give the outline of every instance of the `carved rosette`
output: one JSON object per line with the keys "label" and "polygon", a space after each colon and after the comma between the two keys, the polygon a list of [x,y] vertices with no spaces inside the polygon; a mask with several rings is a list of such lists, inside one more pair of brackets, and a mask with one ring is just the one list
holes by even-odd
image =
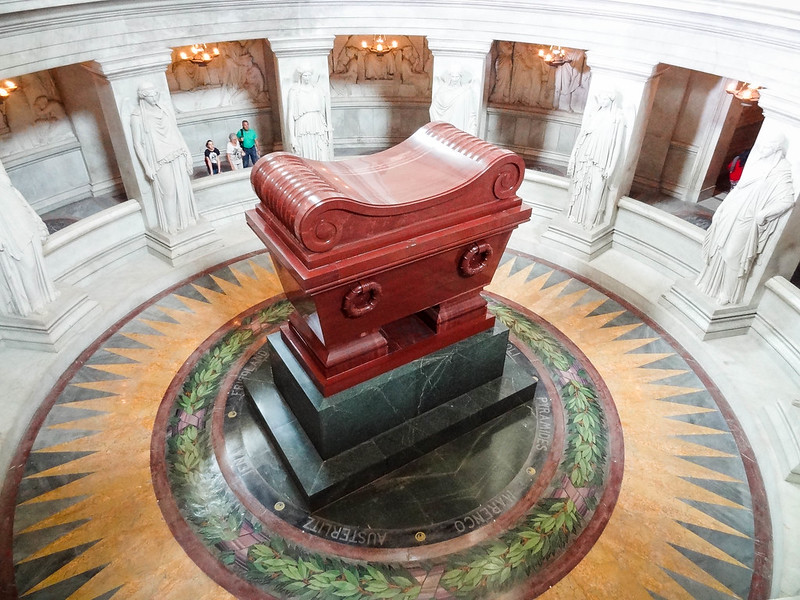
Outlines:
{"label": "carved rosette", "polygon": [[364,283],[360,282],[354,285],[345,295],[343,299],[342,308],[343,313],[349,318],[359,318],[374,309],[378,302],[382,293],[382,289],[379,283],[372,281]]}
{"label": "carved rosette", "polygon": [[465,277],[471,277],[484,270],[493,254],[493,250],[490,244],[486,242],[477,243],[477,241],[465,251],[460,260],[458,269],[460,274]]}

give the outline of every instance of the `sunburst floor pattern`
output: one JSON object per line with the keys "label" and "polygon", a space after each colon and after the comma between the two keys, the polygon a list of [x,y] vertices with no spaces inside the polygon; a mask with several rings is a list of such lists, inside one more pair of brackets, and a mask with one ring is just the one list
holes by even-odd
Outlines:
{"label": "sunburst floor pattern", "polygon": [[[161,487],[174,463],[165,467],[151,450],[155,432],[167,426],[188,435],[187,423],[160,421],[159,408],[180,399],[184,383],[210,349],[226,348],[248,338],[231,338],[232,332],[253,330],[273,319],[282,290],[266,253],[213,269],[162,296],[124,320],[88,350],[54,390],[18,453],[26,468],[2,499],[3,516],[14,526],[4,538],[1,590],[31,599],[170,598],[282,597],[313,598],[525,598],[541,589],[517,583],[504,571],[503,530],[478,541],[488,553],[482,569],[496,568],[497,577],[465,579],[451,563],[410,559],[387,564],[381,553],[335,558],[336,544],[326,544],[321,555],[306,554],[288,567],[308,570],[293,588],[269,588],[236,573],[251,548],[282,548],[261,543],[270,538],[269,522],[234,521],[227,554],[203,544],[200,533],[176,523],[164,506],[170,502]],[[768,516],[758,510],[766,504],[759,474],[748,446],[725,403],[708,378],[670,338],[619,299],[558,268],[524,256],[506,255],[488,292],[521,319],[537,320],[580,360],[560,371],[537,364],[558,401],[571,381],[595,381],[613,401],[606,435],[621,448],[624,437],[624,457],[608,454],[611,463],[625,464],[616,487],[617,502],[590,512],[606,519],[592,535],[564,530],[570,552],[584,557],[575,566],[549,557],[543,566],[559,571],[541,597],[579,599],[626,598],[766,598],[769,587],[770,552]],[[192,469],[192,457],[182,451],[183,468]],[[235,365],[220,362],[220,378]],[[191,410],[181,418],[203,419]],[[212,506],[216,491],[203,501]]]}

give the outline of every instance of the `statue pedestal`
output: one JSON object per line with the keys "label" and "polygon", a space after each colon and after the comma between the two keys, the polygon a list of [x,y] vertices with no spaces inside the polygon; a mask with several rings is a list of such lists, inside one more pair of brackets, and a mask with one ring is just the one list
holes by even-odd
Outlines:
{"label": "statue pedestal", "polygon": [[483,332],[329,397],[323,397],[278,333],[270,336],[270,366],[265,365],[244,379],[245,391],[265,421],[268,434],[313,510],[327,504],[533,398],[537,380],[529,364],[516,358],[518,353],[509,351],[508,330],[498,324],[492,330]]}
{"label": "statue pedestal", "polygon": [[745,334],[749,329],[756,315],[757,306],[738,304],[721,305],[699,291],[692,281],[687,279],[681,279],[676,282],[667,293],[659,299],[659,303],[668,308],[693,330],[704,340]]}
{"label": "statue pedestal", "polygon": [[613,232],[613,228],[608,225],[587,230],[577,224],[570,222],[564,214],[553,220],[546,231],[541,236],[551,241],[573,254],[577,254],[587,262],[592,260],[607,250],[611,248]]}
{"label": "statue pedestal", "polygon": [[201,219],[194,225],[174,234],[168,234],[160,230],[147,230],[146,235],[146,241],[148,249],[151,253],[165,260],[173,266],[181,266],[194,260],[200,255],[206,254],[220,247],[223,242],[217,237],[213,226]]}
{"label": "statue pedestal", "polygon": [[99,305],[84,293],[71,287],[58,286],[59,297],[47,306],[47,312],[43,314],[36,313],[26,317],[0,315],[0,340],[8,346],[32,350],[56,352],[62,347],[69,334],[85,319],[99,309]]}

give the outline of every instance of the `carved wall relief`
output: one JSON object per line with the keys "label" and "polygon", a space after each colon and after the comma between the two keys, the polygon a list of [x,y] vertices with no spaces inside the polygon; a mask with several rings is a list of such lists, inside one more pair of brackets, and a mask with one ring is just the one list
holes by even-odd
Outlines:
{"label": "carved wall relief", "polygon": [[33,150],[46,148],[63,142],[76,140],[71,122],[65,111],[56,84],[49,70],[21,76],[17,79],[20,90],[7,98],[2,105],[0,123],[0,158],[7,158],[23,152],[29,153]]}
{"label": "carved wall relief", "polygon": [[390,50],[381,56],[362,47],[362,41],[372,44],[372,36],[355,35],[351,36],[337,36],[330,57],[330,81],[332,96],[341,96],[425,97],[430,95],[432,77],[432,56],[428,48],[424,37],[416,36],[389,36],[388,40],[396,40],[398,44],[396,49]]}
{"label": "carved wall relief", "polygon": [[590,71],[586,64],[585,53],[581,50],[567,49],[567,58],[571,61],[555,68],[546,64],[537,54],[542,46],[520,42],[495,41],[492,48],[492,66],[489,85],[489,103],[497,105],[511,105],[560,110],[579,113],[583,112],[586,102],[589,87]]}
{"label": "carved wall relief", "polygon": [[173,49],[173,61],[166,73],[174,107],[178,113],[200,111],[216,107],[239,106],[252,107],[269,105],[270,101],[264,73],[266,72],[263,40],[224,42],[216,45],[221,54],[204,67],[180,58],[180,48]]}

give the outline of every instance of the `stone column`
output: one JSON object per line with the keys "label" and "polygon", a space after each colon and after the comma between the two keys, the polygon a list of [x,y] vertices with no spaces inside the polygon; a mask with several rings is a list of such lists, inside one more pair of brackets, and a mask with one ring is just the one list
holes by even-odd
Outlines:
{"label": "stone column", "polygon": [[[775,144],[776,140],[781,140],[791,166],[792,189],[788,200],[784,199],[784,205],[794,199],[795,205],[788,208],[766,227],[767,234],[762,238],[763,233],[760,228],[758,245],[762,248],[753,261],[748,273],[743,277],[741,298],[725,304],[716,297],[710,297],[698,288],[696,277],[678,280],[660,302],[671,309],[703,339],[739,335],[747,332],[756,315],[766,282],[776,275],[790,279],[800,260],[800,214],[796,202],[800,188],[800,165],[794,157],[794,149],[800,146],[800,108],[793,97],[781,94],[779,90],[763,90],[759,103],[764,113],[764,120],[753,150],[743,173],[743,182],[750,169],[758,169],[760,147]],[[738,186],[729,196],[736,193],[730,200],[737,203],[748,192]],[[775,209],[780,207],[773,203]]]}
{"label": "stone column", "polygon": [[[278,105],[280,118],[283,150],[291,153],[297,142],[292,139],[293,130],[293,119],[289,114],[289,99],[293,86],[308,85],[313,86],[321,97],[317,99],[324,105],[324,121],[328,131],[319,133],[320,137],[327,133],[327,158],[323,147],[322,157],[305,156],[309,158],[320,158],[327,161],[333,157],[333,126],[330,107],[329,58],[335,40],[332,36],[311,38],[296,38],[280,39],[270,38],[269,43],[275,58],[275,66],[278,82]],[[305,81],[301,81],[303,72],[310,74]],[[297,154],[304,155],[303,151]]]}
{"label": "stone column", "polygon": [[428,37],[428,47],[434,56],[432,92],[431,120],[441,120],[449,122],[473,135],[485,137],[487,94],[485,87],[488,59],[492,40],[460,40],[433,38]]}
{"label": "stone column", "polygon": [[12,184],[2,164],[0,164],[0,281],[0,341],[8,345],[36,350],[57,351],[70,332],[80,330],[79,324],[97,309],[98,305],[84,293],[64,285],[57,286],[48,272],[45,255],[44,244],[48,236],[45,224],[19,191]]}
{"label": "stone column", "polygon": [[[591,68],[591,81],[587,105],[583,115],[583,123],[569,162],[575,168],[567,173],[570,182],[566,213],[554,219],[543,236],[589,261],[610,248],[619,197],[629,193],[645,133],[660,73],[655,62],[637,62],[630,59],[587,51],[587,63]],[[598,162],[592,155],[598,152],[591,147],[599,140],[605,140],[609,147],[599,152],[612,158],[599,160],[606,165],[595,168],[586,165]]]}
{"label": "stone column", "polygon": [[[165,217],[159,215],[160,208],[156,198],[155,185],[148,177],[142,162],[136,153],[131,125],[131,116],[139,107],[138,89],[144,84],[151,86],[158,98],[158,104],[175,117],[165,72],[171,61],[171,49],[165,48],[143,55],[129,55],[97,61],[89,64],[87,68],[94,74],[97,92],[125,189],[129,198],[138,198],[142,207],[146,230],[147,246],[150,252],[175,266],[186,263],[216,248],[221,242],[214,232],[214,228],[197,215],[193,195],[186,225],[175,227],[170,231],[162,227]],[[180,173],[175,179],[177,185],[186,187],[187,183]]]}

